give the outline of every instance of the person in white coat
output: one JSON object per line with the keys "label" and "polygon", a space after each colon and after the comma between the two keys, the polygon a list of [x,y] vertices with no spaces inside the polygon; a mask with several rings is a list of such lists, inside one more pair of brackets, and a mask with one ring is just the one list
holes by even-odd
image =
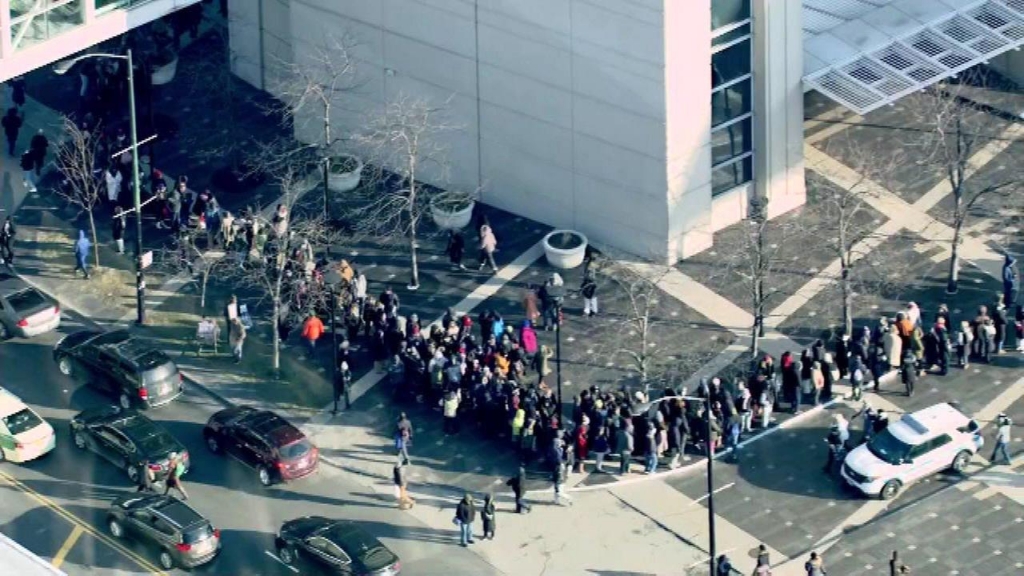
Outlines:
{"label": "person in white coat", "polygon": [[122,181],[123,179],[121,173],[113,166],[109,166],[104,172],[104,176],[106,188],[107,198],[109,202],[116,205],[120,196]]}

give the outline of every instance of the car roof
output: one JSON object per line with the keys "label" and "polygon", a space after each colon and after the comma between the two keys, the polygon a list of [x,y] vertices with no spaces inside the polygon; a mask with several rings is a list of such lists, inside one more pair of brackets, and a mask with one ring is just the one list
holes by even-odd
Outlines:
{"label": "car roof", "polygon": [[119,330],[101,334],[92,340],[91,344],[99,348],[110,351],[133,365],[138,369],[145,370],[161,365],[169,361],[167,355],[146,342],[132,337],[126,330]]}
{"label": "car roof", "polygon": [[134,412],[110,421],[110,425],[121,431],[132,440],[137,442],[156,435],[168,435],[167,431],[160,427],[150,419],[138,412]]}
{"label": "car roof", "polygon": [[968,424],[971,420],[955,407],[948,403],[940,403],[912,413],[904,414],[898,421],[891,423],[888,427],[892,434],[908,444],[915,445],[932,438],[941,433],[955,430]]}
{"label": "car roof", "polygon": [[0,388],[0,417],[5,417],[19,412],[27,407],[21,399],[9,391],[3,388]]}
{"label": "car roof", "polygon": [[323,530],[320,534],[337,544],[350,555],[361,556],[367,551],[382,546],[380,541],[350,521],[338,520],[331,524],[327,529]]}
{"label": "car roof", "polygon": [[293,425],[283,418],[273,412],[264,410],[248,413],[240,419],[238,423],[277,447],[281,447],[302,439],[304,435]]}

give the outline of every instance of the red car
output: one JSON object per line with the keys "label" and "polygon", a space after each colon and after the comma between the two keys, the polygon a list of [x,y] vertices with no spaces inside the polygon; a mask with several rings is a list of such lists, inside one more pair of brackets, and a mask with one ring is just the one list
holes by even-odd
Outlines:
{"label": "red car", "polygon": [[267,486],[279,482],[297,479],[313,473],[317,467],[319,451],[299,429],[275,413],[246,406],[238,406],[219,411],[211,416],[204,428],[203,434],[207,446],[213,453],[225,453],[235,458],[256,471],[261,484]]}

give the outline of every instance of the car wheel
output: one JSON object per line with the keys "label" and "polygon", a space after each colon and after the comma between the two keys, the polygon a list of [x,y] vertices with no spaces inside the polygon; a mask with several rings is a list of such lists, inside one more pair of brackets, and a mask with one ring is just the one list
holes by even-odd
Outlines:
{"label": "car wheel", "polygon": [[899,492],[901,487],[899,482],[895,480],[889,480],[883,487],[880,493],[880,499],[885,500],[890,500],[896,496]]}
{"label": "car wheel", "polygon": [[58,366],[59,370],[63,375],[68,376],[72,376],[73,370],[73,361],[69,356],[65,355],[61,355],[58,359]]}
{"label": "car wheel", "polygon": [[0,463],[3,463],[6,459],[5,453],[4,452],[2,448],[0,448]]}
{"label": "car wheel", "polygon": [[272,482],[270,471],[266,467],[261,465],[257,470],[260,483],[264,486],[270,486]]}
{"label": "car wheel", "polygon": [[170,570],[174,568],[174,562],[173,558],[169,552],[165,550],[161,551],[158,559],[161,567],[165,570]]}
{"label": "car wheel", "polygon": [[295,562],[296,558],[296,553],[292,548],[288,546],[284,546],[278,550],[278,555],[280,559],[283,563],[287,565],[291,565]]}
{"label": "car wheel", "polygon": [[80,449],[87,449],[87,440],[84,434],[80,431],[73,431],[73,440],[76,447]]}
{"label": "car wheel", "polygon": [[954,471],[960,474],[964,474],[972,458],[972,454],[966,450],[958,453],[951,466]]}
{"label": "car wheel", "polygon": [[119,539],[124,536],[124,529],[120,523],[116,519],[111,519],[108,524],[108,528],[112,536]]}
{"label": "car wheel", "polygon": [[216,438],[216,437],[211,434],[206,436],[206,444],[208,448],[211,452],[216,454],[221,452],[221,448]]}
{"label": "car wheel", "polygon": [[122,393],[119,399],[119,403],[122,408],[126,410],[131,408],[131,401],[130,397],[126,394]]}
{"label": "car wheel", "polygon": [[136,466],[129,464],[126,469],[128,477],[133,484],[137,484],[139,479],[139,471]]}

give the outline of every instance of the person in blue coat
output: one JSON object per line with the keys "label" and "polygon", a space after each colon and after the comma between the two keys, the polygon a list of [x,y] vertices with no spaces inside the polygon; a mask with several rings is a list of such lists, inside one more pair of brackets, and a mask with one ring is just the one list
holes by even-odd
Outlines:
{"label": "person in blue coat", "polygon": [[76,261],[76,265],[74,272],[76,277],[79,270],[83,272],[85,279],[89,279],[90,275],[88,269],[88,260],[89,254],[92,244],[89,240],[84,230],[79,230],[79,238],[74,245],[74,254]]}

